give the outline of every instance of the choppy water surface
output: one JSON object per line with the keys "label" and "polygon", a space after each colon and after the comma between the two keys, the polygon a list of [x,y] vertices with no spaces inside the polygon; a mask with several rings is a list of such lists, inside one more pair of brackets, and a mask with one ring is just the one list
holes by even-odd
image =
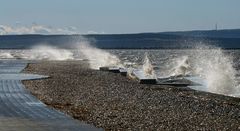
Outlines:
{"label": "choppy water surface", "polygon": [[94,48],[81,50],[67,50],[52,48],[43,47],[39,47],[31,50],[0,50],[0,59],[21,59],[40,60],[44,59],[51,60],[75,60],[88,59],[91,64],[91,68],[97,68],[100,66],[122,66],[131,69],[142,69],[148,72],[152,73],[150,69],[153,69],[154,74],[157,77],[166,77],[180,75],[192,75],[197,76],[203,78],[207,81],[207,91],[215,93],[235,96],[239,96],[240,92],[239,86],[240,80],[239,78],[240,74],[239,66],[240,68],[240,50],[224,50],[217,48],[209,48],[203,47],[195,49],[189,50],[102,50]]}
{"label": "choppy water surface", "polygon": [[240,50],[222,50],[218,48],[211,49],[203,47],[205,48],[201,48],[192,50],[111,50],[112,53],[117,55],[123,61],[127,63],[131,63],[137,67],[135,68],[140,68],[144,63],[144,55],[147,51],[148,56],[152,63],[155,72],[157,77],[164,77],[180,75],[185,75],[197,76],[203,78],[206,82],[207,87],[202,89],[202,90],[220,94],[235,96],[240,96],[240,86],[239,88],[240,78],[239,80],[240,73],[239,69],[240,65],[239,56],[240,58]]}

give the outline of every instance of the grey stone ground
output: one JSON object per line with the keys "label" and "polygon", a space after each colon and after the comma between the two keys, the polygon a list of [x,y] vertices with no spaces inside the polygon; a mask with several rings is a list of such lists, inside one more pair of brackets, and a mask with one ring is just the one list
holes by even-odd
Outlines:
{"label": "grey stone ground", "polygon": [[93,124],[106,130],[120,130],[124,131],[129,130],[151,130],[155,131],[176,130],[234,130],[240,130],[240,99],[232,97],[199,91],[184,87],[175,87],[164,85],[150,85],[140,84],[136,81],[120,75],[120,74],[89,69],[88,61],[42,61],[36,64],[29,64],[28,66],[23,72],[50,76],[50,78],[38,80],[23,81],[26,88],[35,96],[43,102],[50,106],[62,111],[81,121]]}

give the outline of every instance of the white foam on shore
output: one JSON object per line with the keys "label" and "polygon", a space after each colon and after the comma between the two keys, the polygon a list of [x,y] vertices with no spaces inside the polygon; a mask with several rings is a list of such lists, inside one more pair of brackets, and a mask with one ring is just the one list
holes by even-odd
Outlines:
{"label": "white foam on shore", "polygon": [[0,59],[13,59],[15,57],[9,52],[0,52]]}
{"label": "white foam on shore", "polygon": [[190,51],[184,56],[179,58],[180,62],[174,62],[178,64],[174,66],[176,67],[176,68],[173,73],[175,75],[188,75],[188,74],[200,77],[206,80],[206,85],[208,87],[203,90],[214,93],[227,95],[238,94],[240,93],[239,85],[237,84],[236,77],[236,71],[233,66],[233,61],[232,57],[224,53],[223,52],[221,48],[210,46],[200,45],[195,48],[195,49]]}
{"label": "white foam on shore", "polygon": [[180,57],[180,58],[176,60],[177,65],[176,66],[173,70],[173,74],[172,72],[171,76],[180,76],[180,75],[184,76],[188,74],[189,74],[191,67],[190,68],[189,57],[187,56],[182,56],[184,57]]}
{"label": "white foam on shore", "polygon": [[199,75],[207,80],[208,91],[211,92],[216,93],[229,95],[239,91],[235,76],[236,76],[236,71],[233,67],[233,60],[231,56],[224,54],[222,50],[220,48],[214,47],[215,48],[203,46],[205,47],[199,47],[194,54],[193,64],[195,73]]}
{"label": "white foam on shore", "polygon": [[142,67],[142,69],[144,73],[143,75],[148,76],[152,78],[156,77],[155,74],[151,61],[150,61],[148,53],[146,52],[144,55],[144,59]]}
{"label": "white foam on shore", "polygon": [[22,55],[21,57],[24,59],[37,60],[67,60],[74,59],[73,54],[71,51],[63,49],[61,49],[54,47],[46,45],[41,45],[33,47],[30,51],[23,54]]}
{"label": "white foam on shore", "polygon": [[116,56],[108,52],[97,48],[92,46],[91,45],[88,41],[85,41],[77,43],[77,47],[80,52],[89,60],[90,67],[93,69],[99,69],[99,67],[108,66],[118,67],[122,67],[122,65],[120,59]]}
{"label": "white foam on shore", "polygon": [[35,46],[30,49],[18,50],[1,50],[0,53],[0,59],[17,59],[34,60],[59,60],[57,61],[66,60],[70,60],[74,59],[73,52],[69,51],[71,50],[61,49],[56,47],[50,46],[46,44],[42,44],[42,45]]}

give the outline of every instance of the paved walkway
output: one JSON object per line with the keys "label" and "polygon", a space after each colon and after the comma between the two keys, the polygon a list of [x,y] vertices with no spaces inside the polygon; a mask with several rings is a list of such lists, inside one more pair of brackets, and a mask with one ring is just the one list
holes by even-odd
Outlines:
{"label": "paved walkway", "polygon": [[56,110],[48,108],[47,106],[32,95],[31,95],[29,91],[25,89],[24,85],[21,82],[21,80],[32,79],[37,79],[42,78],[47,76],[27,74],[21,74],[20,72],[26,67],[27,63],[26,61],[14,60],[0,60],[0,131],[81,131],[90,130],[88,131],[100,130],[91,125],[86,124],[78,121]]}

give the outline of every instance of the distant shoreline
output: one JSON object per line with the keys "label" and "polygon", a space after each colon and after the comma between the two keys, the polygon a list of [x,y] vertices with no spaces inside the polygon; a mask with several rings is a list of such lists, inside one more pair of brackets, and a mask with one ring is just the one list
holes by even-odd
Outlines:
{"label": "distant shoreline", "polygon": [[224,32],[219,31],[199,32],[176,32],[154,33],[150,33],[128,34],[100,34],[78,35],[19,35],[0,35],[0,49],[11,49],[13,48],[18,49],[27,49],[38,45],[45,44],[56,47],[61,48],[66,48],[68,49],[75,48],[76,43],[82,42],[86,42],[90,43],[94,46],[101,49],[180,49],[186,49],[190,48],[191,49],[200,44],[215,46],[225,49],[231,49],[240,48],[240,29],[232,32],[227,30]]}
{"label": "distant shoreline", "polygon": [[[199,49],[193,48],[101,48],[99,49],[108,50],[197,50]],[[28,50],[32,48],[30,48],[0,48],[0,50]],[[227,50],[240,50],[240,48],[222,48],[220,49]],[[69,50],[74,50],[74,48],[69,48]],[[67,48],[63,48],[61,49],[65,49]]]}

